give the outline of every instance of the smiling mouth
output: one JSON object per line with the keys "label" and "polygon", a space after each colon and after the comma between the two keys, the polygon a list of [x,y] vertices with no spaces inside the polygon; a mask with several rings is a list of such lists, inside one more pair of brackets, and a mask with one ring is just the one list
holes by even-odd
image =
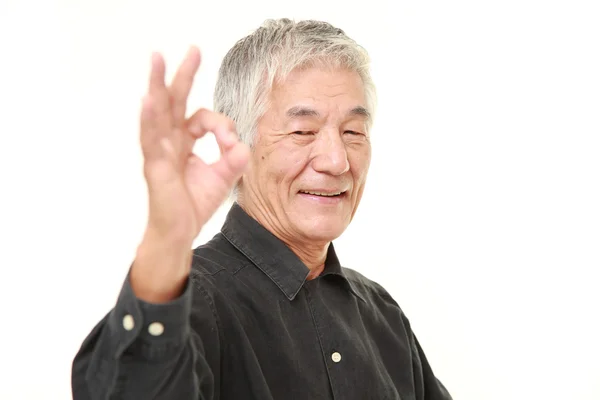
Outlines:
{"label": "smiling mouth", "polygon": [[301,191],[298,193],[305,194],[323,197],[338,197],[343,195],[347,192],[346,191],[336,192],[328,192],[308,191]]}

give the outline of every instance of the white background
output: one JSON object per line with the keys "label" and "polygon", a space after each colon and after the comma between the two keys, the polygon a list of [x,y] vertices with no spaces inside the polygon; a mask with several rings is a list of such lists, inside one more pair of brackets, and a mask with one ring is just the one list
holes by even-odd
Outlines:
{"label": "white background", "polygon": [[[600,15],[598,1],[381,1],[208,1],[74,0],[30,1],[2,0],[0,11],[0,247],[0,357],[0,399],[70,399],[70,363],[85,335],[113,305],[145,224],[146,199],[137,134],[138,110],[145,88],[151,50],[164,52],[171,73],[192,43],[202,48],[204,61],[192,95],[191,107],[212,106],[212,92],[220,60],[234,42],[271,17],[324,19],[339,26],[371,52],[380,103],[373,135],[374,155],[365,197],[353,224],[336,245],[342,262],[386,286],[408,315],[434,369],[457,400],[600,400],[600,211]],[[228,204],[201,233],[199,244],[218,231]],[[197,149],[214,159],[215,143],[205,140]]]}

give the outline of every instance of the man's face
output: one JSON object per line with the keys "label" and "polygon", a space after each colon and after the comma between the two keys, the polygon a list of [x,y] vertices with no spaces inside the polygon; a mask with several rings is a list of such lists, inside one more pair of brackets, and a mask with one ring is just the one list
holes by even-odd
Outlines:
{"label": "man's face", "polygon": [[270,98],[269,108],[259,122],[257,136],[249,167],[243,178],[241,191],[244,205],[250,212],[275,230],[277,235],[291,240],[314,241],[330,241],[340,236],[349,224],[356,211],[364,189],[371,156],[371,149],[367,127],[368,114],[362,80],[358,74],[344,69],[331,69],[309,68],[294,70],[284,82],[274,86]]}

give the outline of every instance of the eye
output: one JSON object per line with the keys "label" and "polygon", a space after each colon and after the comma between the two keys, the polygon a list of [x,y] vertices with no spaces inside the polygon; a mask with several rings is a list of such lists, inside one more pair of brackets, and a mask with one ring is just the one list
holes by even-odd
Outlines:
{"label": "eye", "polygon": [[349,130],[344,131],[345,134],[356,135],[363,135],[362,133],[355,131]]}
{"label": "eye", "polygon": [[310,135],[315,133],[312,131],[295,131],[293,132],[292,133],[292,134],[297,135]]}

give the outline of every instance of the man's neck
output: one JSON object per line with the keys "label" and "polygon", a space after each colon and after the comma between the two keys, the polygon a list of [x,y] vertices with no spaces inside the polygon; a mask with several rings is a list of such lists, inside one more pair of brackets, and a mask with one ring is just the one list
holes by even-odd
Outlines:
{"label": "man's neck", "polygon": [[284,234],[284,230],[277,226],[277,220],[269,217],[257,207],[251,207],[243,202],[238,201],[238,205],[249,215],[280,240],[299,258],[310,271],[308,276],[308,280],[314,279],[320,275],[324,269],[327,254],[330,243],[311,243],[296,239]]}
{"label": "man's neck", "polygon": [[293,243],[286,243],[285,239],[280,238],[300,259],[307,267],[310,271],[307,279],[311,280],[319,276],[324,269],[329,244],[322,246],[301,246],[297,248]]}

